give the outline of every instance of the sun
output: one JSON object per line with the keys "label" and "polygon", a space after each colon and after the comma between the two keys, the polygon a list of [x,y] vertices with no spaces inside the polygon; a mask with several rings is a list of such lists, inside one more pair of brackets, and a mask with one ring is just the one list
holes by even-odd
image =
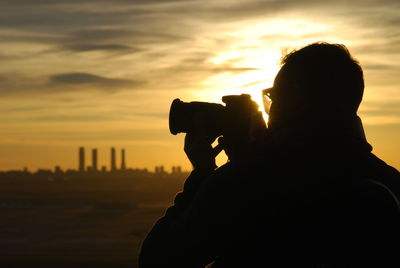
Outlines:
{"label": "sun", "polygon": [[221,103],[222,96],[229,95],[249,94],[254,101],[259,105],[259,109],[263,114],[264,119],[268,121],[268,116],[264,111],[262,96],[262,90],[272,86],[274,78],[279,69],[279,64],[278,64],[281,54],[275,51],[261,50],[246,51],[231,53],[221,53],[218,57],[212,60],[216,63],[221,63],[225,61],[239,56],[242,60],[236,63],[236,67],[232,68],[232,71],[226,72],[212,76],[205,80],[202,85],[203,90],[197,92],[196,97],[205,101]]}
{"label": "sun", "polygon": [[[230,24],[217,33],[220,39],[224,37],[224,44],[215,48],[213,57],[208,59],[208,63],[216,69],[226,70],[217,74],[213,74],[203,81],[194,95],[203,101],[216,102],[221,102],[221,97],[225,95],[250,94],[253,100],[257,102],[263,112],[262,90],[272,86],[275,77],[280,67],[282,55],[301,45],[313,41],[303,37],[313,35],[329,29],[329,25],[317,23],[316,22],[294,17],[289,19],[255,20]],[[264,117],[266,120],[268,116],[264,113]]]}

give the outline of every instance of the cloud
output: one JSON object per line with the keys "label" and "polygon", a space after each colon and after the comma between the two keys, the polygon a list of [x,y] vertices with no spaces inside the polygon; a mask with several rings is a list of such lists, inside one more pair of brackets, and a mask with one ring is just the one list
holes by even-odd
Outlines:
{"label": "cloud", "polygon": [[100,114],[102,115],[94,114],[86,114],[84,115],[80,114],[76,115],[60,114],[53,114],[51,115],[47,115],[31,116],[23,118],[21,121],[36,122],[100,122],[98,121],[103,122],[107,121],[110,122],[114,122],[122,119],[120,117],[116,115],[112,115]]}
{"label": "cloud", "polygon": [[3,32],[0,36],[0,44],[3,43],[6,45],[22,44],[24,45],[29,44],[42,45],[46,47],[52,46],[52,48],[43,48],[42,51],[33,53],[21,52],[17,55],[1,53],[0,58],[8,60],[30,58],[33,56],[47,55],[60,52],[74,52],[79,53],[97,51],[110,54],[110,56],[115,56],[121,54],[131,54],[146,51],[149,45],[159,45],[175,43],[186,40],[188,37],[172,34],[154,31],[150,32],[132,30],[128,30],[121,27],[110,29],[84,29],[64,31],[60,33],[40,33],[29,31],[9,31]]}
{"label": "cloud", "polygon": [[168,114],[166,113],[160,113],[150,112],[146,113],[138,112],[134,114],[135,116],[146,117],[150,117],[155,118],[164,119],[168,118]]}
{"label": "cloud", "polygon": [[51,75],[49,79],[52,85],[83,85],[90,84],[95,85],[101,87],[111,87],[115,88],[116,87],[135,86],[135,87],[143,84],[143,82],[141,81],[130,80],[126,79],[108,78],[88,73],[82,73],[76,72],[78,73],[67,73]]}
{"label": "cloud", "polygon": [[[371,43],[359,45],[354,47],[354,52],[358,54],[400,54],[400,38],[394,37],[396,38],[391,38],[383,36],[381,36],[385,34],[381,32],[377,32],[375,37],[373,38],[376,40],[380,40],[380,42],[379,43],[371,44]],[[398,32],[400,36],[400,29]]]}
{"label": "cloud", "polygon": [[159,43],[167,42],[171,42],[183,39],[185,38],[176,34],[167,33],[155,30],[149,31],[139,30],[135,30],[135,28],[141,28],[137,26],[133,26],[132,29],[126,29],[122,27],[107,29],[96,28],[80,30],[77,30],[69,32],[66,41],[73,42],[79,41],[100,42],[106,42],[110,40],[118,40],[123,39],[130,42],[138,44]]}
{"label": "cloud", "polygon": [[[354,25],[376,29],[373,34],[381,32],[382,36],[392,33],[392,37],[386,39],[388,44],[382,48],[378,45],[366,51],[381,50],[388,53],[399,50],[399,40],[393,39],[400,34],[400,15],[395,11],[400,5],[397,0],[372,0],[336,1],[332,0],[322,1],[313,0],[291,1],[269,0],[231,1],[224,0],[218,1],[184,1],[140,0],[136,1],[122,0],[109,1],[105,0],[40,0],[36,1],[22,0],[16,1],[6,0],[2,3],[5,8],[0,19],[0,30],[7,30],[0,35],[0,42],[18,41],[23,42],[35,42],[53,46],[60,50],[76,52],[98,51],[107,52],[137,52],[142,49],[163,44],[173,44],[195,38],[212,27],[231,22],[236,22],[252,19],[267,19],[284,17],[288,13],[308,15],[315,14],[317,20],[322,8],[329,10],[325,17],[350,22]],[[280,39],[288,38],[287,34],[283,35]],[[277,35],[270,38],[276,39]]]}
{"label": "cloud", "polygon": [[367,115],[370,116],[396,116],[400,118],[400,100],[396,101],[392,100],[394,101],[373,102],[368,102],[363,103],[363,106],[361,110],[361,114]]}
{"label": "cloud", "polygon": [[[0,19],[0,42],[38,43],[47,46],[43,57],[51,57],[64,56],[69,67],[53,70],[62,74],[72,74],[76,80],[78,74],[74,72],[74,53],[81,53],[75,57],[85,56],[81,70],[92,73],[107,73],[103,68],[100,72],[95,65],[102,60],[102,66],[111,66],[122,57],[135,63],[130,65],[120,65],[116,68],[130,68],[141,74],[139,80],[152,80],[160,78],[179,81],[184,79],[200,81],[210,75],[226,72],[235,73],[257,70],[251,66],[229,65],[213,65],[206,61],[212,56],[210,48],[204,55],[190,57],[193,52],[188,47],[205,46],[197,41],[203,41],[209,30],[225,24],[249,20],[279,18],[287,13],[291,15],[299,13],[321,14],[320,9],[329,7],[327,18],[344,19],[353,21],[359,25],[370,25],[373,21],[378,21],[378,30],[370,31],[373,34],[387,25],[391,25],[390,29],[395,29],[400,23],[399,15],[392,8],[400,4],[394,0],[370,0],[366,1],[356,0],[349,2],[306,0],[299,1],[261,0],[239,1],[184,1],[140,0],[136,1],[122,0],[109,1],[105,0],[21,0],[17,1],[5,0],[6,9]],[[387,39],[387,45],[366,47],[365,43],[356,50],[369,52],[374,49],[389,53],[400,50],[400,41],[395,39],[398,33]],[[95,78],[90,76],[83,77],[81,73],[82,80],[98,81],[89,84],[122,86],[126,81]],[[260,39],[264,41],[289,39],[293,41],[287,33],[266,35]],[[97,51],[111,56],[107,59],[98,57],[94,60],[84,52]],[[386,68],[383,63],[372,62],[365,67],[374,70]],[[152,69],[152,74],[146,74],[136,66],[146,65],[143,69],[147,70]],[[0,56],[12,62],[14,53]],[[151,59],[154,64],[150,68],[147,60],[150,55],[156,55]],[[53,84],[59,84],[56,77],[49,78]],[[221,40],[232,41],[226,36],[220,36]],[[389,36],[388,30],[381,34]],[[68,53],[51,55],[60,52]],[[220,47],[229,47],[227,44]],[[376,14],[377,7],[380,12]],[[377,16],[383,19],[377,20]],[[181,61],[184,57],[186,62]]]}
{"label": "cloud", "polygon": [[139,90],[147,83],[142,80],[136,80],[116,78],[110,78],[83,72],[73,72],[69,73],[63,73],[50,75],[46,77],[40,76],[27,76],[22,74],[16,73],[0,74],[0,96],[28,96],[37,97],[42,96],[45,94],[52,94],[56,93],[60,94],[72,92],[76,91],[81,93],[91,91],[99,91],[107,93],[112,93],[124,90]]}
{"label": "cloud", "polygon": [[[293,11],[309,13],[325,8],[329,11],[328,14],[347,17],[356,15],[373,18],[373,11],[378,17],[382,10],[392,10],[399,5],[398,0],[364,0],[342,1],[328,0],[324,1],[312,0],[292,1],[269,0],[229,1],[225,0],[217,1],[158,0],[116,0],[112,1],[104,0],[39,0],[35,1],[25,0],[2,0],[2,7],[4,11],[0,20],[1,27],[18,27],[50,29],[62,28],[80,28],[123,25],[131,25],[140,29],[147,28],[147,25],[157,25],[166,27],[169,23],[166,18],[172,19],[171,23],[175,25],[180,22],[194,19],[198,22],[208,23],[225,22],[234,20],[274,17],[279,16],[283,13]],[[393,18],[390,23],[397,23]],[[172,29],[168,28],[167,33]]]}
{"label": "cloud", "polygon": [[259,68],[245,67],[238,67],[224,66],[222,67],[210,68],[209,70],[213,72],[220,73],[228,72],[235,73],[240,73],[250,71],[260,70]]}
{"label": "cloud", "polygon": [[[195,55],[190,55],[174,62],[165,67],[155,68],[146,76],[146,80],[151,88],[159,90],[161,85],[163,90],[187,90],[191,88],[197,88],[201,82],[215,75],[226,73],[237,74],[254,71],[259,71],[259,68],[243,66],[236,62],[232,61],[231,63],[215,64],[207,60],[214,54],[210,53],[203,53],[192,53]],[[163,55],[150,55],[151,58],[161,57]]]}
{"label": "cloud", "polygon": [[392,101],[372,102],[368,102],[363,103],[359,114],[363,121],[367,125],[387,125],[400,124],[400,100],[397,101],[393,100]]}
{"label": "cloud", "polygon": [[365,116],[363,121],[365,125],[369,125],[367,126],[374,125],[399,125],[400,123],[400,116]]}
{"label": "cloud", "polygon": [[363,66],[362,66],[364,70],[368,70],[383,71],[392,70],[396,68],[398,68],[399,67],[394,65],[388,64],[370,63],[365,63],[367,64],[363,64]]}
{"label": "cloud", "polygon": [[75,44],[65,45],[63,48],[67,50],[79,52],[96,51],[138,51],[140,50],[126,45],[116,44],[94,44],[82,43],[80,44]]}
{"label": "cloud", "polygon": [[18,7],[33,7],[40,6],[38,7],[49,6],[59,6],[72,5],[70,4],[77,5],[84,3],[86,4],[101,5],[102,7],[116,5],[135,6],[139,4],[145,4],[149,5],[159,3],[171,3],[183,1],[188,1],[186,0],[135,0],[134,2],[130,0],[114,0],[111,2],[108,0],[83,0],[85,1],[79,0],[36,0],[33,2],[30,0],[17,0],[19,1],[11,0],[2,0],[3,5]]}

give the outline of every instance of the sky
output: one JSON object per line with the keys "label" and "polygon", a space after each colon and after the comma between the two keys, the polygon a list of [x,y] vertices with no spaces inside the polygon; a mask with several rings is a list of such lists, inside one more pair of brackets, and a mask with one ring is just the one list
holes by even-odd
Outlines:
{"label": "sky", "polygon": [[[111,147],[126,149],[127,167],[152,169],[157,165],[164,165],[168,171],[172,165],[180,165],[186,170],[191,169],[183,151],[183,135],[170,135],[168,127],[168,114],[172,100],[220,102],[223,95],[247,93],[260,102],[260,90],[272,85],[274,77],[279,69],[279,61],[285,53],[316,41],[324,41],[344,44],[363,67],[366,87],[364,98],[359,114],[363,121],[367,138],[373,147],[373,152],[390,165],[400,168],[400,11],[400,2],[396,0],[328,0],[324,1],[308,0],[218,0],[112,0],[0,0],[0,113],[0,170],[51,168],[58,165],[65,169],[78,167],[78,146],[86,147],[86,161],[90,165],[90,149],[99,148],[99,164],[109,167]],[[226,161],[223,157],[218,159],[219,165]]]}

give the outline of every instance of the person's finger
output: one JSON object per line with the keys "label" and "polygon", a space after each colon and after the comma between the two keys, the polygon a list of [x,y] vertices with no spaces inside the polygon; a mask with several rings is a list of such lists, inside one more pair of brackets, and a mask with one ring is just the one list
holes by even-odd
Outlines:
{"label": "person's finger", "polygon": [[223,147],[225,144],[225,138],[222,136],[221,135],[218,139],[218,144],[221,144]]}
{"label": "person's finger", "polygon": [[206,135],[205,140],[206,142],[211,145],[212,144],[213,144],[217,137],[207,136]]}
{"label": "person's finger", "polygon": [[215,158],[224,148],[222,144],[217,144],[212,150],[212,156]]}

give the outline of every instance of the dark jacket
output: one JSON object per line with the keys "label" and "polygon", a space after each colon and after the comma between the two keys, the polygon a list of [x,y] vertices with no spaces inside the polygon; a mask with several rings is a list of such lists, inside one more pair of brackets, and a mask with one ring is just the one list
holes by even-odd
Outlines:
{"label": "dark jacket", "polygon": [[336,141],[330,144],[316,143],[293,145],[277,149],[273,146],[268,146],[250,158],[240,162],[227,164],[210,174],[204,174],[194,171],[185,182],[183,191],[176,196],[175,203],[154,226],[143,243],[139,260],[139,268],[190,268],[203,267],[214,261],[213,267],[285,267],[400,267],[399,244],[400,214],[398,200],[400,179],[398,171],[389,166],[372,154],[370,145],[365,142],[353,141]]}

